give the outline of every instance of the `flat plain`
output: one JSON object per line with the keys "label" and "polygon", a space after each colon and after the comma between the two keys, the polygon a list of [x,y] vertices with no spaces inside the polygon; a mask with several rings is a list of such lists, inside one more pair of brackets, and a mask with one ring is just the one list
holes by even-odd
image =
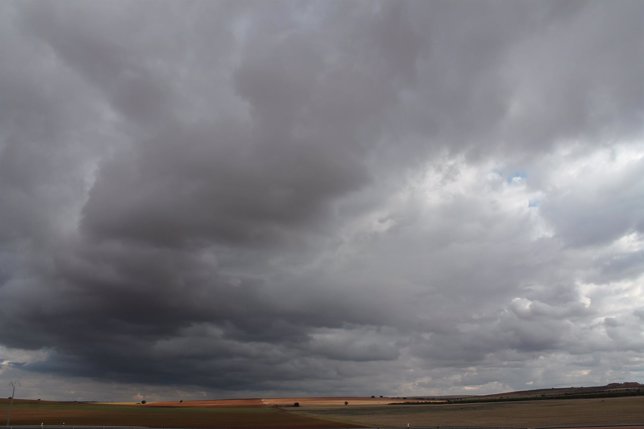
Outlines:
{"label": "flat plain", "polygon": [[[163,402],[142,404],[130,403],[87,403],[16,400],[12,407],[11,422],[16,425],[63,425],[131,426],[229,429],[296,429],[348,428],[353,427],[404,428],[408,423],[413,427],[462,426],[497,428],[594,427],[622,425],[621,429],[644,428],[644,396],[628,396],[624,397],[477,402],[471,403],[396,404],[397,398],[322,397],[316,398],[242,399]],[[9,402],[4,398],[0,403],[0,418],[6,418]],[[292,406],[296,402],[300,403],[298,407]]]}
{"label": "flat plain", "polygon": [[329,419],[340,422],[383,428],[405,427],[408,422],[412,427],[431,426],[517,427],[522,428],[568,426],[631,425],[644,428],[644,396],[628,397],[580,399],[558,399],[500,402],[490,402],[443,404],[409,405],[325,407],[301,408],[294,412],[299,415]]}
{"label": "flat plain", "polygon": [[[13,405],[11,411],[11,424],[16,425],[63,425],[67,426],[82,425],[113,426],[143,426],[161,428],[180,428],[245,429],[254,428],[263,429],[292,428],[313,429],[343,427],[352,427],[353,425],[341,424],[314,417],[293,414],[279,408],[260,405],[250,406],[231,406],[161,407],[148,405],[124,404],[119,405],[109,404],[38,401],[17,401]],[[6,418],[9,402],[5,399],[0,402],[1,411],[0,416]]]}

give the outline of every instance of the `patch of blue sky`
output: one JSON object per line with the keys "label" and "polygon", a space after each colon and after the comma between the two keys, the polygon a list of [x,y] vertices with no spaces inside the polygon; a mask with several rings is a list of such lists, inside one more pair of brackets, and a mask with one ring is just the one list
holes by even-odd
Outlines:
{"label": "patch of blue sky", "polygon": [[508,175],[506,179],[509,184],[516,184],[523,183],[526,181],[527,177],[527,173],[524,171],[518,170]]}

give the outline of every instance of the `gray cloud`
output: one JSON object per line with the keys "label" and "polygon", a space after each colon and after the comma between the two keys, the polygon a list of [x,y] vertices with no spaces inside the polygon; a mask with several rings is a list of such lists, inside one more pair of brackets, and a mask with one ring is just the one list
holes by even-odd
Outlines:
{"label": "gray cloud", "polygon": [[643,218],[642,145],[642,5],[637,2],[368,2],[232,2],[150,3],[142,1],[98,4],[19,2],[1,5],[0,126],[0,379],[20,379],[26,395],[94,399],[143,395],[152,398],[290,394],[429,394],[501,390],[565,384],[590,384],[638,378],[635,356],[641,352]]}
{"label": "gray cloud", "polygon": [[[612,241],[630,233],[641,233],[643,228],[641,215],[644,211],[640,196],[643,185],[640,173],[644,165],[641,159],[606,177],[602,177],[601,181],[595,182],[596,173],[591,165],[581,166],[578,177],[585,182],[573,192],[558,193],[553,191],[542,206],[544,214],[563,236],[564,240],[572,245],[589,245]],[[607,160],[610,168],[610,163],[615,161]]]}

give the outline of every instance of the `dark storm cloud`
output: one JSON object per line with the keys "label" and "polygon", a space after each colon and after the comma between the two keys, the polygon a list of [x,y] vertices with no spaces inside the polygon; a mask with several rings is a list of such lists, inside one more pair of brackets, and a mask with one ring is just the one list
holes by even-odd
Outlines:
{"label": "dark storm cloud", "polygon": [[153,385],[158,397],[174,394],[172,389],[205,389],[209,395],[280,393],[389,393],[460,392],[465,387],[488,390],[606,379],[611,374],[633,377],[633,354],[641,350],[641,293],[643,235],[641,118],[644,110],[642,5],[637,2],[202,2],[5,3],[0,14],[0,94],[0,377],[21,377],[33,392],[56,377],[68,377],[88,395],[112,381],[129,391]]}

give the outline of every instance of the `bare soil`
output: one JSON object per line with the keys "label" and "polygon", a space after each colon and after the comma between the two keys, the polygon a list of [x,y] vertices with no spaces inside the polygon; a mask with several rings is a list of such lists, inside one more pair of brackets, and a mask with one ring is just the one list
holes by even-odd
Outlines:
{"label": "bare soil", "polygon": [[363,406],[386,405],[394,403],[401,403],[405,401],[389,398],[352,397],[291,397],[289,398],[270,398],[261,400],[264,405],[271,406],[280,406],[284,407],[291,406],[296,402],[300,404],[301,407],[314,407],[337,406],[345,406],[345,402],[350,406],[354,406],[359,405]]}
{"label": "bare soil", "polygon": [[575,426],[580,427],[622,425],[630,425],[636,427],[644,426],[644,396],[633,397],[551,400],[454,404],[410,405],[397,405],[364,407],[358,406],[300,409],[297,414],[331,419],[338,421],[373,427],[404,427],[408,423],[412,426],[466,426],[489,427],[522,427]]}
{"label": "bare soil", "polygon": [[[17,401],[13,405],[11,413],[11,423],[17,425],[63,425],[134,426],[192,428],[231,429],[268,429],[289,428],[316,429],[342,427],[352,427],[355,425],[339,424],[325,419],[289,413],[281,409],[263,406],[189,407],[157,407],[149,405],[115,405],[62,402],[31,402]],[[5,419],[8,406],[8,400],[0,401],[0,416]]]}

